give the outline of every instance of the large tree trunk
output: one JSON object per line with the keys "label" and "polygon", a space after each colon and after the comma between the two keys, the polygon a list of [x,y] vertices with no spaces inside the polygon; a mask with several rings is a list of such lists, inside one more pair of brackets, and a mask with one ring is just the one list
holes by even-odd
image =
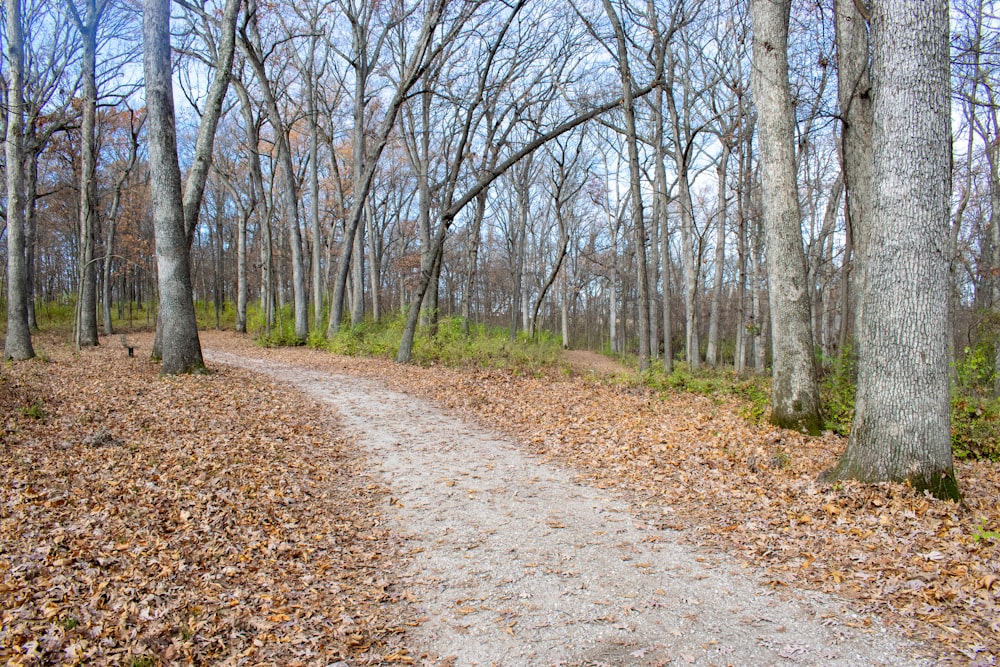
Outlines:
{"label": "large tree trunk", "polygon": [[948,258],[942,250],[948,232],[950,183],[949,5],[947,0],[899,3],[892,0],[878,0],[872,6],[873,68],[873,201],[880,202],[871,212],[864,269],[856,406],[847,451],[828,477],[858,479],[865,482],[904,481],[919,491],[928,490],[938,498],[959,498],[953,470],[950,436],[948,317]]}
{"label": "large tree trunk", "polygon": [[[212,155],[217,126],[222,114],[224,101],[230,84],[233,58],[235,54],[235,35],[237,18],[242,0],[226,0],[220,24],[219,40],[215,47],[216,57],[215,74],[210,85],[204,111],[199,124],[192,164],[182,190],[181,199],[184,232],[189,255],[200,212],[203,195],[212,160]],[[156,323],[156,331],[152,355],[154,359],[163,359],[161,350],[165,324],[160,320],[159,313]]]}
{"label": "large tree trunk", "polygon": [[797,189],[794,141],[794,114],[788,80],[787,44],[790,0],[753,0],[751,7],[754,33],[752,87],[759,115],[764,222],[765,226],[771,324],[773,389],[771,422],[777,425],[818,435],[822,426],[811,328],[810,301],[802,237]]}
{"label": "large tree trunk", "polygon": [[163,361],[161,372],[165,374],[200,372],[204,367],[196,323],[192,293],[188,238],[185,230],[180,173],[177,157],[174,115],[170,41],[170,0],[143,0],[143,31],[145,91],[149,128],[150,186],[160,300],[159,314],[160,354]]}
{"label": "large tree trunk", "polygon": [[25,246],[24,213],[25,209],[23,171],[20,167],[23,163],[24,91],[24,43],[20,0],[5,0],[8,66],[7,111],[6,125],[7,129],[5,147],[7,187],[7,294],[8,298],[7,327],[4,352],[4,359],[22,360],[34,357],[28,318],[27,280]]}

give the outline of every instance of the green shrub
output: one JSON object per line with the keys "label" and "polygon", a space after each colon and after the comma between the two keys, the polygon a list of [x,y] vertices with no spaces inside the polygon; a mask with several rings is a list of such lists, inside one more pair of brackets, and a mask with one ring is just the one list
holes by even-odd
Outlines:
{"label": "green shrub", "polygon": [[44,421],[48,415],[44,405],[40,400],[36,400],[29,405],[21,408],[20,411],[23,416],[40,421]]}
{"label": "green shrub", "polygon": [[955,362],[955,374],[958,391],[965,394],[986,395],[992,392],[995,374],[994,363],[994,346],[992,342],[983,340],[973,347],[965,347],[961,355],[957,355]]}
{"label": "green shrub", "polygon": [[852,346],[848,345],[825,367],[825,371],[820,380],[822,411],[827,429],[844,436],[849,434],[854,412],[856,380],[856,359]]}
{"label": "green shrub", "polygon": [[1000,460],[1000,403],[996,399],[972,396],[954,395],[951,402],[951,416],[952,446],[955,457],[961,459],[981,459]]}
{"label": "green shrub", "polygon": [[296,346],[305,343],[296,336],[294,329],[294,317],[290,303],[276,309],[274,317],[274,325],[268,333],[265,323],[264,312],[257,303],[252,306],[248,306],[247,321],[247,330],[255,336],[258,344],[267,347]]}
{"label": "green shrub", "polygon": [[[195,306],[196,321],[199,330],[215,329],[217,328],[214,304],[212,300],[196,301]],[[230,301],[224,301],[221,307],[218,327],[227,331],[235,328],[236,308],[235,304]]]}
{"label": "green shrub", "polygon": [[[466,336],[463,317],[449,316],[438,320],[436,334],[432,336],[430,326],[420,326],[416,333],[411,357],[414,363],[428,365],[437,363],[449,366],[472,366],[509,368],[518,372],[534,373],[557,364],[560,348],[559,339],[548,333],[538,335],[534,341],[525,334],[519,334],[516,341],[512,343],[507,329],[470,323]],[[351,326],[344,327],[328,340],[309,342],[336,354],[393,358],[397,355],[406,319],[406,312],[398,312],[378,322],[370,320]]]}
{"label": "green shrub", "polygon": [[693,372],[685,362],[674,362],[671,373],[665,373],[661,366],[654,366],[646,376],[645,383],[655,390],[666,392],[672,391],[692,393],[720,400],[736,398],[744,402],[741,413],[744,418],[756,423],[761,421],[768,413],[770,397],[770,378],[763,376],[755,376],[741,377],[731,369],[723,368],[703,367]]}

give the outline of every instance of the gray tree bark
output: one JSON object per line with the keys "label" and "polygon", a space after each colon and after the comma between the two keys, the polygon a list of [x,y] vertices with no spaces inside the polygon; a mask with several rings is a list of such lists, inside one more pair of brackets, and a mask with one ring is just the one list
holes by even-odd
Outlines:
{"label": "gray tree bark", "polygon": [[7,200],[7,294],[8,298],[7,327],[4,352],[4,359],[21,360],[29,359],[35,356],[32,344],[28,316],[27,273],[25,247],[24,193],[23,152],[24,105],[23,95],[24,83],[24,43],[20,0],[5,0],[8,74],[5,153],[6,160]]}
{"label": "gray tree bark", "polygon": [[130,133],[129,155],[126,163],[116,178],[113,199],[107,216],[105,234],[105,244],[102,273],[102,314],[105,334],[110,335],[114,333],[111,315],[111,303],[112,289],[111,272],[117,219],[119,214],[122,192],[126,182],[136,163],[138,154],[138,140],[141,129],[145,121],[143,116],[137,121],[133,112],[130,117],[131,122]]}
{"label": "gray tree bark", "polygon": [[288,241],[291,253],[294,324],[294,337],[299,342],[305,342],[308,335],[308,296],[298,208],[298,190],[290,148],[276,99],[264,65],[262,46],[256,20],[257,4],[252,1],[248,6],[249,19],[241,30],[241,47],[260,85],[268,118],[272,126],[277,146],[280,181],[283,191],[284,213],[289,229]]}
{"label": "gray tree bark", "polygon": [[766,243],[772,347],[772,424],[818,435],[822,427],[811,327],[810,302],[805,258],[803,250],[796,173],[794,142],[794,114],[788,80],[787,46],[790,0],[753,0],[751,7],[754,34],[752,88],[757,107],[761,153],[762,195]]}
{"label": "gray tree bark", "polygon": [[[242,0],[226,0],[220,24],[218,43],[211,45],[215,54],[215,74],[210,84],[204,110],[199,124],[192,164],[182,189],[181,200],[184,233],[189,254],[197,225],[206,182],[212,163],[212,155],[217,127],[222,114],[224,101],[230,84],[235,50],[235,34],[238,15]],[[152,357],[156,359],[162,359],[163,336],[165,335],[164,324],[159,317],[158,313]],[[173,154],[176,162],[176,149]]]}
{"label": "gray tree bark", "polygon": [[435,44],[434,37],[443,17],[446,0],[434,0],[428,8],[412,50],[401,74],[400,80],[364,161],[364,168],[359,187],[353,193],[353,203],[346,221],[344,238],[337,266],[337,273],[332,296],[327,335],[332,336],[340,328],[343,312],[344,298],[354,245],[353,241],[364,213],[364,205],[374,179],[377,163],[395,128],[398,115],[412,88],[445,47],[452,41],[468,16],[465,6],[452,25]]}
{"label": "gray tree bark", "polygon": [[[673,131],[673,148],[672,153],[677,177],[678,195],[681,223],[681,237],[683,280],[683,290],[685,306],[685,359],[691,369],[697,369],[700,365],[700,347],[696,301],[698,285],[699,265],[695,252],[696,238],[694,226],[694,215],[690,185],[688,144],[691,134],[687,107],[678,111],[673,89],[676,74],[674,58],[671,54],[667,68],[668,90],[666,97]],[[681,110],[685,114],[682,121]]]}
{"label": "gray tree bark", "polygon": [[728,211],[727,184],[728,163],[731,150],[728,138],[723,136],[723,151],[717,166],[718,200],[713,284],[710,311],[708,339],[706,354],[706,363],[713,366],[719,363],[718,353],[719,341],[719,325],[722,290],[723,271],[725,259],[725,228]]}
{"label": "gray tree bark", "polygon": [[78,271],[78,301],[76,306],[75,343],[78,347],[98,345],[96,266],[94,262],[94,236],[96,232],[97,208],[97,151],[96,122],[97,102],[96,59],[98,26],[107,7],[107,0],[100,1],[88,0],[82,13],[78,11],[72,2],[68,3],[70,14],[81,36],[82,46],[81,76],[82,86],[82,113],[80,131],[80,178],[78,219],[79,224]]}
{"label": "gray tree bark", "polygon": [[630,185],[632,229],[635,239],[635,253],[637,273],[637,288],[639,340],[639,371],[644,372],[650,369],[650,320],[646,246],[646,233],[641,190],[641,170],[639,164],[633,88],[633,82],[627,49],[626,37],[620,21],[616,12],[609,0],[603,0],[605,10],[614,30],[617,49],[618,66],[623,93],[623,105],[630,176]]}
{"label": "gray tree bark", "polygon": [[[871,209],[872,151],[872,109],[870,63],[870,49],[867,19],[860,13],[856,0],[835,0],[835,23],[838,60],[838,99],[842,123],[841,137],[844,184],[846,195],[845,218],[850,239],[844,259],[845,278],[842,289],[846,290],[844,304],[853,306],[854,322],[860,321],[860,296],[864,289],[862,281],[863,265],[867,246],[865,236]],[[844,319],[841,332],[850,332],[850,308],[841,314]],[[845,336],[839,341],[842,348],[847,341]]]}
{"label": "gray tree bark", "polygon": [[143,0],[143,17],[144,70],[150,164],[150,186],[160,300],[158,317],[163,374],[201,372],[204,368],[193,305],[188,238],[186,232],[181,190],[181,179],[177,156],[171,61],[170,30],[170,0]]}
{"label": "gray tree bark", "polygon": [[855,415],[846,452],[827,478],[852,478],[867,482],[902,481],[941,498],[960,498],[953,470],[950,436],[948,316],[948,237],[950,185],[949,3],[945,0],[900,3],[893,0],[878,0],[872,5],[873,167],[873,198],[880,206],[872,207],[864,271]]}

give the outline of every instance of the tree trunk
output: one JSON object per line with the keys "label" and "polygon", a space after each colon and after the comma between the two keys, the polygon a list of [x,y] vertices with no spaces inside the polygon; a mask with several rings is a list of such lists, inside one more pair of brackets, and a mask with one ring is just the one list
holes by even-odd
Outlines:
{"label": "tree trunk", "polygon": [[[990,179],[990,231],[993,254],[993,260],[990,266],[993,274],[990,279],[992,308],[994,312],[1000,311],[1000,137],[988,148]],[[993,392],[995,397],[1000,397],[1000,343],[994,343],[994,383]]]}
{"label": "tree trunk", "polygon": [[[866,235],[872,203],[871,195],[872,179],[872,106],[870,68],[870,50],[867,21],[860,11],[856,0],[835,0],[835,22],[838,59],[838,99],[842,121],[842,133],[841,137],[844,184],[846,190],[845,221],[849,238],[849,250],[845,250],[845,278],[842,288],[847,291],[843,299],[844,304],[854,311],[853,322],[860,322],[861,295],[863,291],[863,265],[867,248]],[[845,310],[842,314],[842,332],[849,333],[850,314]],[[846,336],[841,336],[840,345],[843,350],[847,343]],[[855,344],[854,353],[859,352]]]}
{"label": "tree trunk", "polygon": [[377,322],[381,321],[381,310],[380,306],[381,294],[381,259],[378,249],[380,239],[376,237],[374,222],[375,210],[370,201],[367,204],[366,218],[366,231],[369,269],[368,273],[371,298],[371,305],[372,321]]}
{"label": "tree trunk", "polygon": [[788,80],[787,44],[790,0],[753,0],[751,7],[753,22],[753,93],[758,108],[764,214],[771,322],[773,388],[771,422],[779,426],[818,435],[822,427],[811,327],[810,300],[802,238],[796,176],[794,141],[794,114]]}
{"label": "tree trunk", "polygon": [[357,226],[354,238],[354,247],[352,265],[352,273],[351,320],[352,326],[358,326],[364,322],[365,304],[364,300],[365,294],[364,286],[365,282],[365,232],[367,225],[365,219],[368,215],[362,214],[362,223]]}
{"label": "tree trunk", "polygon": [[[665,211],[661,216],[661,262],[663,270],[663,370],[668,373],[673,372],[672,321],[671,303],[672,289],[671,266],[669,250],[670,236],[669,237],[668,217]],[[665,205],[666,196],[664,193],[663,197]]]}
{"label": "tree trunk", "polygon": [[470,336],[470,324],[472,317],[472,310],[473,296],[475,289],[476,274],[482,224],[486,212],[487,196],[487,191],[483,190],[476,198],[476,206],[473,216],[466,247],[466,262],[465,285],[463,290],[461,312],[463,319],[462,325],[463,335]]}
{"label": "tree trunk", "polygon": [[247,272],[247,231],[249,210],[244,210],[241,214],[238,227],[237,250],[237,284],[235,326],[235,331],[244,335],[247,331],[247,313],[248,295]]}
{"label": "tree trunk", "polygon": [[659,228],[659,244],[663,291],[661,306],[662,319],[663,370],[668,373],[672,372],[672,327],[670,298],[671,294],[670,259],[670,237],[668,223],[668,190],[665,165],[665,154],[663,124],[663,112],[664,90],[659,86],[654,92],[651,105],[653,130],[654,166],[653,225]]}
{"label": "tree trunk", "polygon": [[38,151],[31,151],[30,155],[26,157],[25,176],[25,232],[24,236],[25,252],[25,291],[27,302],[27,313],[29,329],[33,331],[38,331],[35,304],[35,251],[37,232],[37,215]]}
{"label": "tree trunk", "polygon": [[32,344],[28,316],[24,216],[25,209],[23,171],[20,167],[23,163],[24,92],[24,43],[20,0],[5,0],[8,73],[6,133],[5,145],[7,192],[7,327],[3,360],[25,360],[35,356]]}
{"label": "tree trunk", "polygon": [[855,478],[865,482],[902,481],[920,491],[927,490],[939,498],[960,498],[953,470],[950,436],[948,317],[948,258],[941,249],[948,232],[950,185],[949,3],[945,0],[901,3],[879,0],[872,5],[873,165],[873,198],[880,206],[872,208],[865,252],[856,407],[847,450],[828,478]]}
{"label": "tree trunk", "polygon": [[312,238],[311,268],[314,330],[322,336],[323,328],[322,318],[323,300],[323,285],[321,268],[322,252],[322,233],[319,209],[319,136],[316,83],[314,71],[316,36],[310,38],[309,63],[306,74],[307,80],[307,112],[309,119],[309,178],[310,222]]}
{"label": "tree trunk", "polygon": [[160,303],[158,315],[163,374],[199,372],[204,369],[193,304],[188,239],[185,228],[180,172],[177,157],[174,115],[170,38],[170,0],[143,0],[143,30],[145,94],[149,127],[148,138],[150,162],[150,190],[154,230]]}
{"label": "tree trunk", "polygon": [[747,366],[747,340],[748,326],[746,302],[748,279],[748,258],[749,252],[748,243],[750,204],[750,195],[752,188],[752,177],[750,153],[752,136],[743,136],[740,145],[739,168],[739,185],[737,199],[738,232],[737,245],[738,279],[736,303],[737,302],[736,342],[734,366],[737,373],[745,373]]}
{"label": "tree trunk", "polygon": [[562,348],[565,349],[570,349],[569,314],[569,306],[570,296],[568,276],[568,271],[562,271],[560,290],[560,315]]}
{"label": "tree trunk", "polygon": [[96,119],[97,96],[96,77],[97,26],[100,19],[99,8],[92,0],[87,6],[83,22],[78,26],[82,37],[82,62],[81,67],[82,89],[82,114],[80,132],[81,151],[79,216],[78,291],[76,338],[75,342],[78,347],[98,345],[96,268],[94,264],[94,236],[96,232],[97,206],[97,152]]}
{"label": "tree trunk", "polygon": [[719,324],[722,293],[723,270],[725,261],[725,228],[727,216],[727,175],[730,147],[727,140],[723,137],[723,150],[717,166],[718,202],[713,284],[709,323],[708,341],[706,355],[706,363],[713,366],[719,363],[718,352]]}
{"label": "tree trunk", "polygon": [[298,197],[294,166],[292,162],[289,143],[277,103],[260,54],[261,43],[256,26],[256,6],[249,10],[253,18],[247,23],[252,36],[243,35],[244,52],[258,80],[264,99],[264,109],[272,126],[277,145],[280,181],[283,192],[284,215],[289,231],[288,241],[291,253],[294,324],[294,336],[297,342],[304,342],[308,334],[308,310],[307,291],[301,233],[298,211]]}
{"label": "tree trunk", "polygon": [[113,335],[113,328],[111,316],[111,308],[112,286],[111,273],[116,225],[121,205],[121,198],[125,183],[136,163],[138,155],[138,139],[144,120],[140,120],[136,125],[134,113],[131,117],[130,133],[129,156],[125,166],[116,178],[113,198],[106,221],[105,242],[102,277],[102,304],[105,335]]}
{"label": "tree trunk", "polygon": [[678,196],[681,224],[681,255],[683,274],[683,291],[685,307],[685,359],[691,369],[697,369],[700,365],[700,344],[698,334],[698,320],[696,303],[699,271],[698,258],[695,253],[696,242],[694,224],[694,216],[689,177],[689,160],[686,143],[688,123],[683,124],[673,95],[674,71],[675,66],[671,55],[667,71],[668,81],[667,106],[673,131],[673,146],[672,155],[677,176]]}
{"label": "tree trunk", "polygon": [[[271,212],[264,193],[263,178],[258,149],[260,142],[258,128],[250,98],[242,82],[236,79],[234,87],[240,100],[241,115],[243,116],[246,136],[246,151],[250,175],[250,200],[246,217],[241,230],[244,234],[243,250],[245,255],[246,238],[246,224],[250,215],[256,215],[258,222],[258,229],[261,239],[261,274],[260,297],[261,308],[264,321],[265,336],[269,336],[274,323],[272,239],[270,222]],[[244,334],[246,322],[246,306],[243,311]]]}
{"label": "tree trunk", "polygon": [[620,280],[618,262],[619,255],[618,250],[618,227],[617,223],[612,229],[611,246],[611,265],[608,290],[609,298],[609,350],[613,353],[623,353],[619,328],[619,315],[620,311],[618,297],[618,293]]}
{"label": "tree trunk", "polygon": [[615,33],[619,74],[623,93],[623,109],[625,121],[626,141],[629,161],[632,228],[635,239],[635,246],[639,342],[638,356],[640,372],[648,371],[650,367],[649,281],[647,272],[646,233],[642,201],[641,182],[642,174],[639,162],[632,77],[624,31],[616,13],[609,0],[603,0],[604,7]]}

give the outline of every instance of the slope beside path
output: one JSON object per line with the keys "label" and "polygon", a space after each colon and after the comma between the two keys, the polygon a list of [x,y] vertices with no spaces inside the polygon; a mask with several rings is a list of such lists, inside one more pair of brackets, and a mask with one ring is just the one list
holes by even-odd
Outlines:
{"label": "slope beside path", "polygon": [[570,471],[524,452],[510,440],[464,420],[427,401],[388,389],[375,380],[222,351],[209,342],[205,359],[264,374],[331,405],[390,489],[390,526],[404,536],[409,562],[404,577],[406,596],[423,615],[408,634],[426,664],[483,665],[643,665],[682,664],[708,665],[821,664],[827,665],[932,664],[917,657],[926,650],[868,617],[857,616],[842,600],[820,593],[761,583],[754,571],[723,555],[709,556],[681,542],[667,524],[634,513],[610,492],[579,482]]}

